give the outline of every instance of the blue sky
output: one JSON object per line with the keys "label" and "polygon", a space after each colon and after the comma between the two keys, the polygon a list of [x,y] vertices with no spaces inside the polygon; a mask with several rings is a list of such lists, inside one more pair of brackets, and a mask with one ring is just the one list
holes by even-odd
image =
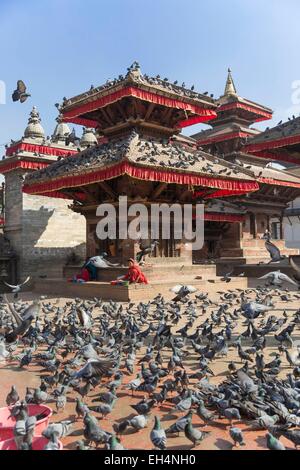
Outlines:
{"label": "blue sky", "polygon": [[[292,101],[292,84],[300,88],[300,64],[299,55],[300,33],[300,2],[296,0],[201,0],[28,0],[0,0],[0,79],[5,82],[7,89],[7,104],[0,106],[0,144],[19,138],[23,133],[31,107],[36,104],[40,112],[46,133],[51,134],[54,128],[57,111],[53,104],[61,101],[63,96],[71,96],[125,72],[127,67],[136,59],[140,62],[142,71],[150,75],[160,74],[173,80],[183,81],[201,91],[208,91],[218,96],[223,93],[227,69],[230,65],[240,95],[271,107],[275,112],[274,123],[292,114],[300,114],[299,93],[294,91],[294,105]],[[32,96],[25,104],[12,103],[10,96],[19,77],[25,81]],[[196,129],[190,128],[187,133],[194,133]]]}

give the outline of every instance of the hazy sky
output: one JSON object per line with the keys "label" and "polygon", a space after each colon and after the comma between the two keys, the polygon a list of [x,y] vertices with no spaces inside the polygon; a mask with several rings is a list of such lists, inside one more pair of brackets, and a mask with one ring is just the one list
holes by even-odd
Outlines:
{"label": "hazy sky", "polygon": [[[159,74],[172,80],[184,81],[188,86],[194,84],[197,91],[208,91],[218,96],[223,93],[228,65],[232,68],[236,85],[240,95],[271,107],[275,112],[274,122],[300,112],[300,94],[292,90],[293,83],[300,88],[300,4],[299,0],[209,0],[41,0],[0,0],[0,54],[1,60],[0,79],[5,82],[7,89],[7,104],[0,106],[0,144],[19,138],[23,133],[32,105],[38,106],[46,133],[52,134],[57,113],[54,104],[62,99],[89,89],[91,84],[97,85],[126,72],[126,68],[136,59],[140,62],[142,71],[150,75]],[[32,96],[25,104],[12,103],[11,94],[19,77],[25,81]],[[197,129],[190,128],[187,132],[192,133]]]}

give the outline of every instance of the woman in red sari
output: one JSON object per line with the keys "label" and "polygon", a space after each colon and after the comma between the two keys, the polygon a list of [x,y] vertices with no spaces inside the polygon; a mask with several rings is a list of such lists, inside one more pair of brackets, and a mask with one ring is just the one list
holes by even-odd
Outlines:
{"label": "woman in red sari", "polygon": [[[139,283],[148,284],[148,280],[142,272],[139,266],[139,265],[136,264],[135,260],[131,258],[130,260],[129,258],[129,267],[128,271],[126,275],[119,278],[118,279],[119,282],[125,281],[129,281],[129,283]],[[116,283],[117,281],[112,281],[112,283]]]}

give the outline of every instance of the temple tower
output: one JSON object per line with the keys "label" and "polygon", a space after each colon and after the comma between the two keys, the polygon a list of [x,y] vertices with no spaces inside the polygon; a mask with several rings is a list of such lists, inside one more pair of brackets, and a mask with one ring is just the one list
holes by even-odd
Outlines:
{"label": "temple tower", "polygon": [[65,199],[57,199],[45,197],[34,197],[22,192],[22,186],[25,175],[45,167],[59,159],[67,157],[77,152],[75,144],[66,145],[66,139],[71,133],[68,125],[59,118],[57,125],[51,138],[46,137],[37,108],[33,107],[23,137],[18,141],[12,141],[11,145],[7,147],[5,156],[0,163],[0,171],[5,177],[5,221],[4,232],[18,258],[18,272],[17,277],[21,280],[28,275],[33,277],[45,276],[58,278],[62,276],[62,268],[73,255],[79,259],[85,259],[85,218],[69,209],[69,201]]}

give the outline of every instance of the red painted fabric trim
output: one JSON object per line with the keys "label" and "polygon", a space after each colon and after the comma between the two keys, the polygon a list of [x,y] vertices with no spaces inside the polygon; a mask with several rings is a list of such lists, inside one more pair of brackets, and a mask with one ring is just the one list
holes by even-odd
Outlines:
{"label": "red painted fabric trim", "polygon": [[94,128],[100,127],[99,123],[97,121],[81,118],[78,117],[71,120],[65,119],[62,120],[65,122],[71,122],[75,124],[80,125],[85,127],[89,127]]}
{"label": "red painted fabric trim", "polygon": [[242,222],[245,220],[245,216],[236,214],[210,213],[205,212],[204,216],[204,220],[207,221],[225,222],[229,222],[233,223],[238,222]]}
{"label": "red painted fabric trim", "polygon": [[237,138],[243,138],[253,134],[242,132],[236,131],[238,132],[233,132],[225,134],[218,136],[213,136],[207,139],[204,139],[198,138],[197,142],[201,145],[206,145],[217,142],[221,142]]}
{"label": "red painted fabric trim", "polygon": [[145,91],[135,87],[126,87],[94,101],[78,106],[71,110],[63,113],[63,120],[67,122],[73,122],[74,118],[78,118],[85,114],[106,106],[119,100],[125,97],[132,96],[142,100],[177,109],[182,109],[203,117],[205,121],[218,117],[215,111],[207,109],[175,99],[173,99],[151,92]]}
{"label": "red painted fabric trim", "polygon": [[254,123],[255,122],[257,122],[271,119],[272,117],[272,113],[265,112],[254,106],[236,102],[225,105],[222,105],[218,108],[218,112],[223,111],[225,111],[235,109],[243,109],[249,112],[257,115],[262,117],[255,119]]}
{"label": "red painted fabric trim", "polygon": [[252,152],[271,149],[282,147],[295,144],[300,143],[300,134],[295,136],[278,139],[267,142],[263,142],[259,143],[246,145],[244,149],[245,151],[250,153]]}
{"label": "red painted fabric trim", "polygon": [[257,179],[262,183],[271,185],[275,185],[288,187],[295,188],[300,188],[300,183],[284,181],[280,180],[276,180],[271,178],[265,178],[261,177]]}
{"label": "red painted fabric trim", "polygon": [[272,160],[284,162],[298,164],[298,166],[300,162],[300,158],[290,157],[292,156],[281,154],[274,154],[271,152],[262,151],[260,152],[248,152],[246,153],[251,153],[253,156],[265,159],[269,161]]}
{"label": "red painted fabric trim", "polygon": [[[240,190],[238,189],[235,191],[225,189],[221,189],[219,190],[214,192],[206,195],[205,197],[204,195],[204,199],[212,199],[216,198],[221,197],[235,196],[245,194],[245,191],[241,189]],[[255,191],[258,189],[254,190]]]}
{"label": "red painted fabric trim", "polygon": [[255,191],[259,189],[258,183],[254,181],[232,180],[227,180],[219,178],[213,178],[185,173],[180,173],[173,171],[166,171],[134,166],[127,162],[123,162],[119,164],[108,168],[88,173],[72,176],[66,176],[56,180],[50,181],[46,183],[40,183],[24,186],[23,191],[33,194],[40,194],[52,191],[58,191],[67,188],[78,187],[114,178],[126,174],[137,179],[189,185],[215,188],[232,194],[237,194]]}
{"label": "red painted fabric trim", "polygon": [[26,151],[33,153],[38,153],[46,155],[59,156],[67,156],[72,154],[76,154],[78,152],[75,150],[66,150],[53,147],[27,143],[25,142],[21,142],[16,144],[9,147],[6,151],[6,155],[8,156],[12,156],[17,150]]}
{"label": "red painted fabric trim", "polygon": [[185,120],[183,120],[177,123],[176,127],[178,128],[182,128],[201,123],[208,121],[212,119],[212,118],[210,115],[206,117],[204,116],[193,117]]}
{"label": "red painted fabric trim", "polygon": [[11,163],[3,164],[0,161],[0,174],[4,174],[18,168],[27,169],[33,169],[37,170],[42,169],[48,166],[49,164],[50,163],[35,162],[20,160],[21,161],[16,161]]}

